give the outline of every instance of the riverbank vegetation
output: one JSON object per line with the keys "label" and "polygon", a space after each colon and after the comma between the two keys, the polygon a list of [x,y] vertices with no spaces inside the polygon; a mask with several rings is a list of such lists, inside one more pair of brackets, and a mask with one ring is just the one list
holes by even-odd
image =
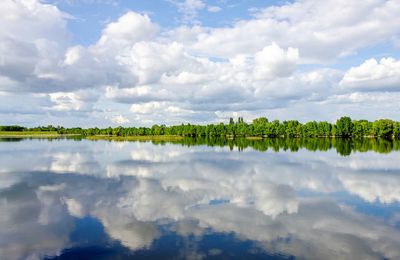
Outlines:
{"label": "riverbank vegetation", "polygon": [[47,137],[60,136],[60,134],[56,131],[0,131],[0,136],[3,137],[34,137],[38,136],[43,137]]}
{"label": "riverbank vegetation", "polygon": [[348,138],[373,137],[396,138],[400,138],[400,123],[389,119],[382,119],[371,122],[366,120],[353,120],[349,117],[345,116],[337,120],[336,123],[330,123],[326,121],[311,121],[303,124],[296,120],[281,121],[277,120],[270,121],[266,118],[262,117],[255,119],[250,123],[245,122],[240,116],[236,122],[231,118],[228,123],[224,123],[203,125],[185,124],[169,126],[156,124],[151,127],[130,127],[86,128],[69,128],[49,126],[45,127],[26,128],[21,126],[0,126],[0,131],[11,131],[24,133],[28,131],[51,132],[56,131],[59,135],[73,134],[85,136],[115,136],[119,137],[136,136],[172,136],[203,137],[207,136],[232,138],[237,137],[341,137]]}

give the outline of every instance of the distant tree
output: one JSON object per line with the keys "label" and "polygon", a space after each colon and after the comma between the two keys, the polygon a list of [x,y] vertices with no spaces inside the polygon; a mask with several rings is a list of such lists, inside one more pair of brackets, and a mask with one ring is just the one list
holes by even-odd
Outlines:
{"label": "distant tree", "polygon": [[265,117],[261,117],[253,120],[252,124],[253,128],[253,135],[258,136],[266,135],[267,133],[268,123],[268,119]]}
{"label": "distant tree", "polygon": [[346,137],[350,137],[352,134],[353,128],[353,124],[350,117],[346,116],[342,117],[336,122],[336,132],[337,136]]}
{"label": "distant tree", "polygon": [[12,125],[8,126],[0,126],[0,131],[22,131],[26,130],[26,128],[21,126],[15,125]]}
{"label": "distant tree", "polygon": [[[77,134],[85,136],[95,135],[124,136],[147,135],[177,135],[195,137],[206,137],[211,138],[231,136],[236,137],[245,136],[292,137],[330,137],[334,136],[343,137],[355,137],[360,138],[366,136],[370,136],[391,138],[393,137],[400,138],[400,123],[389,119],[382,119],[371,122],[364,120],[356,120],[352,121],[350,117],[345,116],[337,120],[335,125],[325,121],[320,122],[312,121],[302,124],[296,120],[281,121],[275,119],[270,123],[266,117],[255,118],[250,125],[244,121],[243,117],[238,117],[236,124],[231,117],[228,124],[221,123],[217,124],[200,125],[186,124],[168,126],[156,124],[150,127],[118,127],[114,128],[110,127],[101,129],[97,128],[91,128],[83,129],[78,127],[70,128],[66,128],[59,126],[55,127],[51,125],[28,128],[20,126],[0,126],[0,131],[56,131],[61,134]],[[289,142],[284,149],[298,149],[298,145]],[[315,141],[311,141],[307,138],[308,142],[306,145],[311,149],[314,149]],[[381,147],[380,150],[385,151],[390,149],[386,147],[388,143],[380,142]],[[341,149],[347,151],[346,144]],[[368,148],[362,147],[358,149],[363,150]],[[241,149],[246,147],[243,143]],[[274,149],[279,146],[273,145]],[[259,149],[266,149],[264,147]],[[336,147],[342,147],[341,145]]]}
{"label": "distant tree", "polygon": [[394,122],[393,125],[393,133],[394,137],[400,138],[400,122]]}
{"label": "distant tree", "polygon": [[374,121],[373,126],[374,130],[377,135],[377,136],[384,137],[391,137],[393,133],[393,121],[388,119],[382,119]]}
{"label": "distant tree", "polygon": [[270,125],[268,133],[268,136],[275,137],[279,135],[279,132],[280,124],[279,120],[273,120]]}
{"label": "distant tree", "polygon": [[317,123],[317,136],[322,137],[326,137],[331,136],[331,128],[332,128],[330,123],[325,121],[322,121]]}
{"label": "distant tree", "polygon": [[318,125],[316,121],[309,121],[311,122],[307,122],[303,127],[303,136],[313,137],[317,136],[317,133]]}
{"label": "distant tree", "polygon": [[298,136],[298,129],[297,129],[300,124],[297,120],[291,120],[287,122],[285,130],[285,136],[291,137]]}

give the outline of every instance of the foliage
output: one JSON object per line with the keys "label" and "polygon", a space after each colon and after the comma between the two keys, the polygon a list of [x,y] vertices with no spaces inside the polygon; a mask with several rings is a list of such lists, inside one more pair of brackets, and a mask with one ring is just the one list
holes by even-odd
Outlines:
{"label": "foliage", "polygon": [[353,123],[350,117],[344,116],[337,120],[336,125],[336,135],[338,136],[345,137],[349,137],[352,135],[353,129]]}
{"label": "foliage", "polygon": [[168,126],[155,124],[151,127],[110,127],[101,129],[96,127],[84,129],[79,127],[71,128],[48,126],[41,126],[33,128],[29,128],[18,126],[0,126],[0,131],[18,131],[22,132],[27,131],[56,131],[60,134],[71,134],[87,136],[116,136],[120,137],[133,136],[159,136],[163,135],[170,136],[197,137],[283,137],[341,137],[348,138],[371,137],[400,138],[400,122],[396,122],[389,119],[382,119],[371,122],[364,120],[352,120],[347,115],[337,120],[335,124],[324,121],[320,122],[314,121],[307,122],[303,124],[296,120],[282,121],[276,120],[270,121],[265,117],[256,118],[250,123],[245,122],[243,118],[239,117],[236,123],[232,117],[227,124],[222,123],[216,124],[201,125],[185,124]]}

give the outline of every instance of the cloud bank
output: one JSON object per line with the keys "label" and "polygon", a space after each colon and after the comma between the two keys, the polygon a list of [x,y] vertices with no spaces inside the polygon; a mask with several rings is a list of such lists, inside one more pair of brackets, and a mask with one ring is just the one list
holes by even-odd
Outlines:
{"label": "cloud bank", "polygon": [[[387,91],[398,95],[400,83],[399,61],[392,52],[379,60],[367,56],[360,64],[358,53],[367,48],[378,50],[382,44],[391,45],[396,49],[396,40],[400,32],[400,4],[396,1],[377,0],[373,1],[298,1],[259,9],[247,19],[240,19],[222,27],[204,26],[196,22],[198,10],[221,11],[216,7],[201,1],[170,2],[183,16],[181,23],[172,28],[166,28],[152,20],[151,16],[130,10],[105,25],[97,41],[85,46],[72,44],[72,35],[67,26],[73,16],[62,11],[55,5],[38,1],[6,0],[0,4],[0,24],[3,29],[0,33],[0,104],[5,104],[11,99],[16,101],[0,106],[4,123],[20,123],[28,125],[39,123],[57,123],[69,125],[99,126],[125,124],[180,123],[184,121],[204,123],[224,120],[234,115],[240,115],[250,119],[259,116],[282,119],[296,118],[302,120],[333,120],[344,114],[359,118],[375,119],[379,117],[389,117],[399,121],[399,107],[364,110],[374,105],[375,100],[367,99],[357,104],[342,97],[361,96],[381,97],[383,102],[391,102]],[[357,57],[352,66],[344,66],[342,62]],[[22,102],[29,112],[31,117],[26,117],[21,109]]]}

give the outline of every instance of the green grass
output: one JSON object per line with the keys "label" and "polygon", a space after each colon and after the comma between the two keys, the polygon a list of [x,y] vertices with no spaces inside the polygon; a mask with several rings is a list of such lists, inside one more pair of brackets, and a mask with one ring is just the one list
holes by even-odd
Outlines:
{"label": "green grass", "polygon": [[184,137],[180,136],[172,135],[159,135],[133,136],[110,136],[100,135],[96,135],[94,136],[90,136],[86,137],[86,139],[91,140],[98,140],[127,141],[175,141],[180,140]]}
{"label": "green grass", "polygon": [[44,137],[51,136],[49,137],[57,136],[61,136],[55,131],[0,131],[0,137]]}

